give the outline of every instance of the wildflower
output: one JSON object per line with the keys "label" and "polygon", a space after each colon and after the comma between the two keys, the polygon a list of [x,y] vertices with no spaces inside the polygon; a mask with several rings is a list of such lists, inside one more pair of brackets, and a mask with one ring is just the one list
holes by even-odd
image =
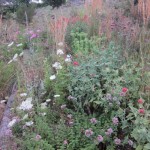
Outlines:
{"label": "wildflower", "polygon": [[25,125],[28,126],[32,126],[34,124],[33,121],[28,121],[30,122],[26,122]]}
{"label": "wildflower", "polygon": [[117,138],[114,140],[114,142],[116,145],[120,145],[121,144],[121,140]]}
{"label": "wildflower", "polygon": [[66,141],[65,139],[63,142],[64,145],[67,145],[68,143],[67,139]]}
{"label": "wildflower", "polygon": [[95,133],[91,130],[93,129],[88,129],[86,130],[85,131],[85,136],[88,137],[89,137]]}
{"label": "wildflower", "polygon": [[70,119],[72,119],[72,114],[69,114],[66,116]]}
{"label": "wildflower", "polygon": [[131,146],[133,146],[133,141],[132,140],[128,140],[128,144]]}
{"label": "wildflower", "polygon": [[27,95],[27,93],[22,93],[21,92],[20,97],[26,97]]}
{"label": "wildflower", "polygon": [[18,47],[20,47],[24,44],[21,43],[16,45]]}
{"label": "wildflower", "polygon": [[11,60],[7,63],[9,64],[13,62],[13,60]]}
{"label": "wildflower", "polygon": [[99,143],[103,141],[103,137],[100,135],[98,135],[97,140]]}
{"label": "wildflower", "polygon": [[47,99],[46,101],[47,103],[51,102],[51,99]]}
{"label": "wildflower", "polygon": [[57,51],[57,55],[63,55],[64,54],[63,50],[59,49]]}
{"label": "wildflower", "polygon": [[6,103],[6,100],[1,100],[0,103],[3,104],[1,103]]}
{"label": "wildflower", "polygon": [[66,107],[65,103],[64,105],[61,105],[61,109],[65,109]]}
{"label": "wildflower", "polygon": [[114,125],[118,125],[119,121],[117,117],[114,117],[112,120]]}
{"label": "wildflower", "polygon": [[30,40],[35,39],[33,38],[37,38],[37,34],[35,33],[34,33],[30,36]]}
{"label": "wildflower", "polygon": [[21,57],[23,56],[24,52],[22,52],[18,55]]}
{"label": "wildflower", "polygon": [[70,97],[69,95],[67,99],[70,100],[76,100],[76,98],[70,95]]}
{"label": "wildflower", "polygon": [[104,133],[107,135],[111,135],[113,132],[112,128],[107,129],[107,132]]}
{"label": "wildflower", "polygon": [[7,127],[10,128],[14,126],[14,125],[17,121],[17,119],[12,119],[14,120],[10,121]]}
{"label": "wildflower", "polygon": [[74,122],[73,121],[69,121],[68,123],[69,125],[73,125]]}
{"label": "wildflower", "polygon": [[46,115],[45,111],[44,113],[38,113],[42,116],[46,116]]}
{"label": "wildflower", "polygon": [[138,102],[139,104],[143,104],[143,99],[139,99]]}
{"label": "wildflower", "polygon": [[122,92],[125,93],[128,91],[128,88],[124,87],[123,89],[122,87]]}
{"label": "wildflower", "polygon": [[30,110],[33,106],[32,102],[31,104],[32,98],[33,97],[30,97],[28,98],[24,101],[23,101],[19,107],[18,108],[18,109],[23,110]]}
{"label": "wildflower", "polygon": [[58,46],[62,47],[60,46],[63,46],[63,42],[59,42],[58,45]]}
{"label": "wildflower", "polygon": [[142,108],[137,111],[141,114],[144,114],[145,112],[146,111]]}
{"label": "wildflower", "polygon": [[107,93],[109,94],[106,94],[106,98],[107,100],[111,100],[112,98],[111,94]]}
{"label": "wildflower", "polygon": [[16,53],[13,58],[12,60],[15,61],[17,61],[18,54]]}
{"label": "wildflower", "polygon": [[122,97],[124,97],[126,94],[127,93],[121,92],[120,95]]}
{"label": "wildflower", "polygon": [[53,80],[57,78],[55,77],[57,76],[53,75],[51,77],[50,75],[50,80]]}
{"label": "wildflower", "polygon": [[38,133],[35,138],[37,142],[38,141],[42,138],[41,137]]}
{"label": "wildflower", "polygon": [[60,95],[54,95],[54,98],[60,97]]}
{"label": "wildflower", "polygon": [[24,120],[28,118],[28,114],[25,114],[23,118],[21,119]]}
{"label": "wildflower", "polygon": [[91,123],[96,124],[97,122],[96,118],[94,118],[90,119],[90,121]]}
{"label": "wildflower", "polygon": [[11,47],[14,43],[15,42],[11,42],[8,46],[9,47]]}
{"label": "wildflower", "polygon": [[47,103],[45,102],[46,103],[41,103],[41,109],[46,109],[47,107]]}
{"label": "wildflower", "polygon": [[79,63],[76,61],[74,61],[73,64],[75,66],[79,66]]}
{"label": "wildflower", "polygon": [[65,58],[65,62],[71,62],[72,61],[71,58]]}
{"label": "wildflower", "polygon": [[52,66],[53,68],[58,69],[62,69],[62,67],[60,63],[59,62],[55,62]]}

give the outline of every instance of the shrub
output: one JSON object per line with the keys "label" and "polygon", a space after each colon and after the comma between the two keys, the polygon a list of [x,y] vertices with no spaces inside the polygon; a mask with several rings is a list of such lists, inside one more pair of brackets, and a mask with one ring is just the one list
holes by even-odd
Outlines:
{"label": "shrub", "polygon": [[17,17],[17,21],[20,23],[26,24],[24,23],[28,22],[31,22],[34,14],[35,6],[34,5],[30,5],[28,6],[24,4],[23,4],[17,9],[16,13]]}

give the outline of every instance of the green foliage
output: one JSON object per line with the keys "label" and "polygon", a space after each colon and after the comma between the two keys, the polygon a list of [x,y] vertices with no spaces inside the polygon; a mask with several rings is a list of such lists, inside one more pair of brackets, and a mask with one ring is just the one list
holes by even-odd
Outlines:
{"label": "green foliage", "polygon": [[88,27],[86,23],[82,21],[79,21],[75,23],[69,23],[68,27],[67,28],[65,39],[65,40],[69,47],[70,46],[71,48],[73,40],[72,37],[71,33],[74,32],[72,33],[77,33],[75,32],[79,33],[84,32],[84,33],[88,33]]}
{"label": "green foliage", "polygon": [[22,4],[17,10],[16,12],[17,20],[19,23],[23,23],[24,24],[27,22],[31,22],[34,14],[35,8],[35,6],[34,5],[30,5],[28,6],[24,4]]}

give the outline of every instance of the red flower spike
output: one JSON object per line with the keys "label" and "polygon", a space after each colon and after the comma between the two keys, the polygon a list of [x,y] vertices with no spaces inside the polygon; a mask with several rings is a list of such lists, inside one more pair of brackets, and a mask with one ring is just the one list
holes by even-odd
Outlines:
{"label": "red flower spike", "polygon": [[137,111],[141,114],[144,114],[145,112],[146,111],[142,108]]}
{"label": "red flower spike", "polygon": [[124,87],[123,89],[122,87],[122,92],[125,93],[128,91],[128,88]]}
{"label": "red flower spike", "polygon": [[143,102],[144,104],[143,99],[139,99],[138,102],[139,104],[143,104]]}
{"label": "red flower spike", "polygon": [[79,63],[76,61],[74,61],[73,64],[75,66],[79,66]]}

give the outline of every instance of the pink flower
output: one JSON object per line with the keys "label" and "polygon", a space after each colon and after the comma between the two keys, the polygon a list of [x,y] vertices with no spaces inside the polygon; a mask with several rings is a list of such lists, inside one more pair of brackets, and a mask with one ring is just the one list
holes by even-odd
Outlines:
{"label": "pink flower", "polygon": [[139,104],[143,104],[143,99],[139,99],[138,102]]}
{"label": "pink flower", "polygon": [[107,132],[104,133],[107,135],[111,135],[113,132],[112,128],[107,129]]}
{"label": "pink flower", "polygon": [[67,145],[68,143],[67,139],[66,141],[65,139],[63,142],[64,145]]}
{"label": "pink flower", "polygon": [[37,142],[38,141],[41,139],[41,136],[37,134],[35,138]]}
{"label": "pink flower", "polygon": [[114,140],[114,141],[116,145],[120,145],[121,144],[121,140],[117,138]]}
{"label": "pink flower", "polygon": [[128,88],[124,87],[123,89],[122,87],[122,92],[125,93],[128,91]]}
{"label": "pink flower", "polygon": [[73,64],[75,66],[79,66],[79,63],[76,61],[74,61]]}
{"label": "pink flower", "polygon": [[117,117],[114,117],[112,120],[114,125],[118,125],[119,121]]}
{"label": "pink flower", "polygon": [[93,129],[88,129],[86,130],[85,131],[85,136],[88,137],[89,137],[95,133],[91,130]]}
{"label": "pink flower", "polygon": [[36,38],[37,38],[37,34],[34,33],[30,36],[30,40]]}
{"label": "pink flower", "polygon": [[66,116],[70,119],[72,119],[72,114],[69,114]]}
{"label": "pink flower", "polygon": [[128,144],[131,146],[133,146],[133,141],[132,140],[128,140]]}
{"label": "pink flower", "polygon": [[141,114],[144,114],[145,112],[146,111],[142,108],[137,111]]}
{"label": "pink flower", "polygon": [[91,123],[96,124],[97,122],[96,118],[94,118],[90,119],[90,121]]}
{"label": "pink flower", "polygon": [[97,140],[99,143],[103,141],[103,137],[100,135],[98,135]]}
{"label": "pink flower", "polygon": [[126,94],[127,93],[122,92],[121,91],[120,96],[124,97]]}

